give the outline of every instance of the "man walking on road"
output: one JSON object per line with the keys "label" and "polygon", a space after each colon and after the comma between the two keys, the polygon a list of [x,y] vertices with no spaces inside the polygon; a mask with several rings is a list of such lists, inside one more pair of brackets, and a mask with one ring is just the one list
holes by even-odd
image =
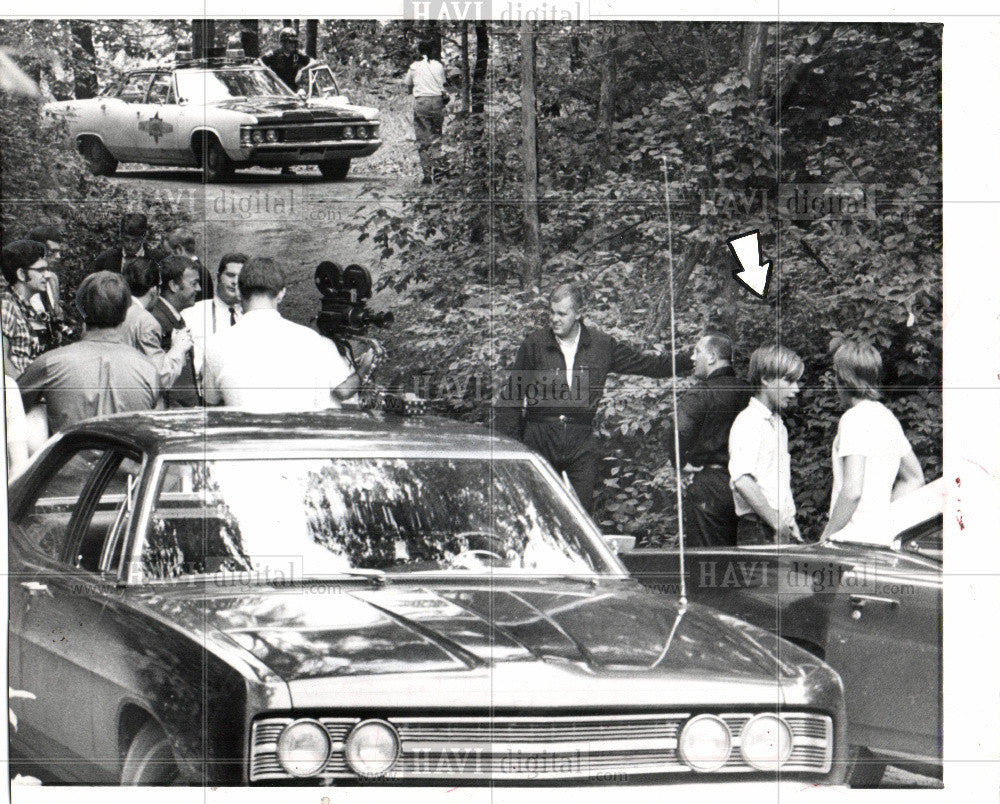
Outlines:
{"label": "man walking on road", "polygon": [[736,546],[737,520],[730,486],[728,442],[731,426],[736,417],[747,405],[750,395],[749,385],[733,372],[734,345],[730,337],[713,331],[699,340],[692,355],[695,377],[700,381],[683,395],[678,405],[677,422],[680,453],[678,464],[690,473],[690,481],[685,488],[683,509],[685,532],[691,546]]}
{"label": "man walking on road", "polygon": [[[549,307],[550,326],[533,331],[522,343],[496,404],[496,426],[499,431],[519,439],[548,459],[557,472],[566,472],[581,503],[589,511],[592,506],[599,457],[597,440],[593,432],[594,417],[609,373],[632,374],[661,378],[673,377],[671,356],[646,353],[583,323],[583,293],[577,285],[567,284],[556,288],[551,295]],[[686,355],[676,355],[677,370],[689,371],[693,365]]]}
{"label": "man walking on road", "polygon": [[445,73],[443,65],[437,57],[436,48],[430,40],[419,42],[418,49],[421,58],[411,64],[403,82],[414,97],[414,130],[423,175],[422,184],[432,184],[435,179],[435,172],[439,158],[444,117]]}

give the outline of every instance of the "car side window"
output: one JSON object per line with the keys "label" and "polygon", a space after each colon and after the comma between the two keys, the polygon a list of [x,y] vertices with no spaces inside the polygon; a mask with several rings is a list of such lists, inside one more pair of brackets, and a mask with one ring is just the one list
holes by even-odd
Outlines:
{"label": "car side window", "polygon": [[84,491],[104,462],[107,452],[101,449],[81,449],[70,454],[56,472],[41,484],[34,500],[12,524],[38,551],[52,559],[61,560],[67,548],[74,516],[83,502]]}
{"label": "car side window", "polygon": [[[74,563],[77,567],[96,572],[102,568],[101,560],[106,548],[111,553],[121,543],[133,510],[141,465],[131,457],[115,456],[117,465],[100,494],[89,516],[89,521],[81,524],[82,537],[74,548]],[[109,474],[110,466],[103,473]],[[110,539],[115,543],[109,544]]]}
{"label": "car side window", "polygon": [[176,103],[173,88],[173,78],[171,73],[161,73],[156,75],[150,87],[148,95],[147,103],[156,104],[172,104]]}
{"label": "car side window", "polygon": [[151,79],[151,74],[148,73],[132,74],[126,80],[118,96],[120,100],[131,103],[139,103],[143,102],[146,96],[146,91]]}
{"label": "car side window", "polygon": [[937,516],[902,533],[899,538],[901,544],[904,549],[926,556],[940,559],[943,552],[943,516]]}

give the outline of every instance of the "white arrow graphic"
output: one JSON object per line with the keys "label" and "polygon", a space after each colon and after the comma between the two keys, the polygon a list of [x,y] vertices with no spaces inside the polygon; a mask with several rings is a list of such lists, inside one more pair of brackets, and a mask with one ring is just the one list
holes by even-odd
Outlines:
{"label": "white arrow graphic", "polygon": [[741,268],[732,271],[734,278],[742,284],[755,295],[762,299],[766,298],[770,281],[771,265],[770,261],[765,261],[761,252],[759,240],[759,230],[755,230],[727,240],[727,244]]}

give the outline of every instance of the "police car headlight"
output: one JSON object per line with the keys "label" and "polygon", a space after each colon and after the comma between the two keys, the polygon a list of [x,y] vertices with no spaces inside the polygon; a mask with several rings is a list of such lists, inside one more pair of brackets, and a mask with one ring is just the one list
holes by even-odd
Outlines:
{"label": "police car headlight", "polygon": [[687,722],[681,732],[679,743],[680,755],[684,762],[696,771],[710,772],[720,769],[727,762],[732,746],[732,737],[728,727],[724,721],[713,715],[699,715]]}
{"label": "police car headlight", "polygon": [[283,768],[291,775],[297,777],[307,777],[320,772],[325,766],[330,755],[331,745],[327,731],[317,720],[303,719],[292,723],[283,730],[277,742],[277,756]]}
{"label": "police car headlight", "polygon": [[252,133],[252,141],[255,143],[262,143],[264,140],[264,133],[259,130],[254,130]]}
{"label": "police car headlight", "polygon": [[367,720],[355,726],[346,739],[344,746],[344,757],[349,767],[357,774],[364,777],[373,777],[382,776],[390,770],[398,758],[400,749],[399,737],[394,729],[388,723],[378,720]]}
{"label": "police car headlight", "polygon": [[745,761],[757,770],[768,771],[777,770],[789,758],[792,748],[792,733],[787,723],[777,716],[770,714],[760,714],[748,721],[741,731],[740,744],[740,751]]}
{"label": "police car headlight", "polygon": [[354,130],[352,126],[347,126],[344,130],[344,139],[352,139],[354,136]]}
{"label": "police car headlight", "polygon": [[370,133],[368,129],[364,127],[357,127],[357,135],[359,139],[367,139]]}
{"label": "police car headlight", "polygon": [[266,132],[266,140],[269,142],[278,142],[278,134],[277,130],[272,129],[268,129]]}
{"label": "police car headlight", "polygon": [[242,146],[249,146],[251,142],[251,131],[248,127],[244,127],[240,129],[240,137]]}

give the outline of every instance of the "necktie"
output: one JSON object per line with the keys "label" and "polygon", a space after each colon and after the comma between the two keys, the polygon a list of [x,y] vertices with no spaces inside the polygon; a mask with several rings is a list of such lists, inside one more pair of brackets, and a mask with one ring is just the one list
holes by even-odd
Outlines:
{"label": "necktie", "polygon": [[229,310],[230,324],[231,326],[236,323],[235,306],[229,306]]}

